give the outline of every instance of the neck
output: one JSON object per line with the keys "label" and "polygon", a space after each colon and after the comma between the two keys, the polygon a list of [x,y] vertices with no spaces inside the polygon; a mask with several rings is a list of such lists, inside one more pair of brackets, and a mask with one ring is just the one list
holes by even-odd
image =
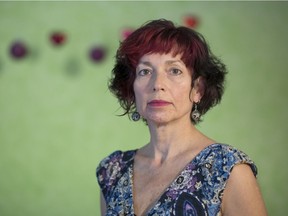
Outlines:
{"label": "neck", "polygon": [[150,143],[143,148],[143,154],[148,157],[154,160],[154,162],[160,165],[166,161],[174,158],[189,150],[197,150],[203,142],[204,138],[209,139],[199,132],[191,122],[174,125],[169,124],[165,125],[161,125],[149,124],[150,135],[151,135],[150,139]]}

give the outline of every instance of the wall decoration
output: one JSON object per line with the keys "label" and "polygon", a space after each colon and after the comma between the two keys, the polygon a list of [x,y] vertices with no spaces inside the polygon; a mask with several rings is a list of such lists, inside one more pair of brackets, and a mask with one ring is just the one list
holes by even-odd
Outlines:
{"label": "wall decoration", "polygon": [[20,41],[16,41],[12,43],[10,47],[10,55],[15,59],[21,59],[25,57],[28,53],[28,49],[26,44],[24,42]]}
{"label": "wall decoration", "polygon": [[185,27],[193,28],[197,28],[199,25],[199,17],[198,17],[195,15],[185,15],[183,18],[183,25],[187,26]]}
{"label": "wall decoration", "polygon": [[56,31],[57,32],[53,32],[50,36],[50,41],[51,41],[53,45],[58,46],[63,45],[65,42],[67,37],[65,33],[64,32]]}
{"label": "wall decoration", "polygon": [[74,57],[70,57],[67,61],[65,67],[65,71],[67,75],[71,76],[75,76],[79,74],[80,74],[80,60],[79,62],[78,58]]}
{"label": "wall decoration", "polygon": [[121,33],[121,39],[122,41],[126,39],[134,30],[133,28],[124,28]]}
{"label": "wall decoration", "polygon": [[90,49],[89,56],[90,58],[93,62],[98,63],[104,60],[106,56],[106,48],[105,48],[102,46],[94,46]]}

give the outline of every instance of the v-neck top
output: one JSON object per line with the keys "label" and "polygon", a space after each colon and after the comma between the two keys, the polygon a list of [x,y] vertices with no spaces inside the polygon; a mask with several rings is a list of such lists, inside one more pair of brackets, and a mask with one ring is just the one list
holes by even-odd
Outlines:
{"label": "v-neck top", "polygon": [[[212,216],[220,215],[222,197],[227,181],[234,166],[238,164],[249,164],[255,176],[257,175],[257,168],[253,161],[243,152],[229,145],[216,143],[206,147],[194,158],[187,164],[179,174],[165,190],[156,203],[148,211],[146,215],[150,216],[159,215],[169,215]],[[124,215],[127,216],[134,215],[133,200],[133,166],[134,160],[137,150],[132,150],[128,151],[115,151],[107,157],[102,160],[97,168],[96,173],[98,182],[106,202],[106,216]]]}

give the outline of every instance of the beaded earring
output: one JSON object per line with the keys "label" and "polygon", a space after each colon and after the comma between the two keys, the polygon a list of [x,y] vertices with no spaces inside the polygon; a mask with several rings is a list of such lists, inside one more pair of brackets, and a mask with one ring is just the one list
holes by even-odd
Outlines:
{"label": "beaded earring", "polygon": [[196,122],[198,122],[200,120],[201,114],[199,111],[197,107],[198,103],[195,103],[194,109],[191,114],[192,119]]}
{"label": "beaded earring", "polygon": [[140,114],[136,111],[132,113],[131,117],[133,121],[138,121],[140,118]]}

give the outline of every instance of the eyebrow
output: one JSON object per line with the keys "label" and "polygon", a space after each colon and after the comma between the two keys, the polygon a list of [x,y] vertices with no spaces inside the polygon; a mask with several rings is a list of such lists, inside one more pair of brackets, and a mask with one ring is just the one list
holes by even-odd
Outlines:
{"label": "eyebrow", "polygon": [[170,65],[176,63],[184,64],[184,62],[180,60],[169,60],[165,62],[166,64]]}
{"label": "eyebrow", "polygon": [[[179,64],[185,65],[183,61],[179,60],[169,60],[165,61],[165,64],[170,65],[171,65],[175,63],[181,63]],[[143,65],[152,66],[152,64],[148,61],[140,61],[138,64],[138,65],[143,64]]]}
{"label": "eyebrow", "polygon": [[141,64],[148,66],[152,66],[152,64],[148,61],[140,61],[137,65],[137,66]]}

